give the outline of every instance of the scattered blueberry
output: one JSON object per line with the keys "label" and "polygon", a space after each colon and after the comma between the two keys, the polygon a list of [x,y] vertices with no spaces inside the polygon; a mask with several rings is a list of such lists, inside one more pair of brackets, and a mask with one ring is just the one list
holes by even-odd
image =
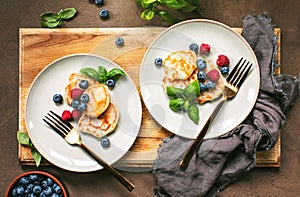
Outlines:
{"label": "scattered blueberry", "polygon": [[214,89],[216,85],[214,82],[210,81],[209,80],[206,84],[206,87],[211,90],[212,89]]}
{"label": "scattered blueberry", "polygon": [[115,81],[113,79],[109,79],[106,81],[106,85],[110,88],[112,88],[110,89],[114,88],[115,84]]}
{"label": "scattered blueberry", "polygon": [[99,17],[100,15],[101,19],[106,20],[109,18],[109,12],[105,9],[102,9],[99,13]]}
{"label": "scattered blueberry", "polygon": [[104,4],[104,0],[94,0],[95,4],[99,6],[103,6]]}
{"label": "scattered blueberry", "polygon": [[206,91],[207,90],[207,86],[203,83],[200,83],[200,92]]}
{"label": "scattered blueberry", "polygon": [[199,79],[200,81],[203,80],[201,81],[205,80],[206,76],[206,73],[203,71],[199,71],[197,74],[198,81]]}
{"label": "scattered blueberry", "polygon": [[87,108],[87,104],[86,103],[82,103],[78,106],[78,110],[83,111],[85,111]]}
{"label": "scattered blueberry", "polygon": [[82,94],[80,97],[80,101],[84,103],[87,103],[89,100],[89,96],[86,94]]}
{"label": "scattered blueberry", "polygon": [[223,66],[225,67],[220,67],[220,70],[221,74],[226,75],[229,73],[229,67],[227,66]]}
{"label": "scattered blueberry", "polygon": [[101,138],[100,142],[102,147],[105,148],[111,147],[110,146],[110,142],[109,138],[105,137]]}
{"label": "scattered blueberry", "polygon": [[53,99],[54,102],[58,104],[62,104],[63,100],[63,98],[61,94],[54,94]]}
{"label": "scattered blueberry", "polygon": [[154,64],[157,66],[162,66],[163,62],[162,58],[158,57],[156,59],[155,57]]}
{"label": "scattered blueberry", "polygon": [[203,59],[198,59],[196,62],[196,63],[198,70],[204,70],[205,69],[207,65],[205,60]]}
{"label": "scattered blueberry", "polygon": [[88,81],[87,80],[83,80],[79,83],[79,87],[82,89],[87,89],[88,87]]}
{"label": "scattered blueberry", "polygon": [[73,100],[71,103],[71,106],[75,109],[77,109],[80,104],[81,103],[77,100]]}
{"label": "scattered blueberry", "polygon": [[189,48],[190,50],[196,52],[194,53],[198,54],[199,48],[199,46],[195,43],[191,43],[193,44],[190,44]]}
{"label": "scattered blueberry", "polygon": [[115,40],[115,44],[120,47],[123,47],[124,45],[124,39],[121,37],[117,37]]}

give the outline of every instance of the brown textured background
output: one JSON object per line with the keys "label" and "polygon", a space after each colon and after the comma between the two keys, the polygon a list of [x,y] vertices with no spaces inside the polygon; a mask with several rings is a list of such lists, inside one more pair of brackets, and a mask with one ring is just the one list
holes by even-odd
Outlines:
{"label": "brown textured background", "polygon": [[[40,13],[48,11],[57,12],[62,8],[73,7],[78,10],[78,14],[73,20],[65,22],[63,27],[67,28],[102,27],[127,27],[150,26],[168,26],[158,19],[146,22],[139,18],[141,11],[136,5],[134,0],[126,1],[114,1],[106,0],[104,7],[110,11],[111,17],[108,21],[101,21],[98,16],[99,8],[87,0],[43,0],[28,0],[24,1],[8,0],[2,0],[0,10],[1,15],[0,20],[1,29],[0,34],[1,44],[0,51],[1,63],[0,112],[2,116],[0,120],[0,153],[1,157],[0,166],[0,195],[3,195],[10,181],[16,176],[22,172],[35,169],[34,167],[23,167],[18,164],[18,148],[16,138],[16,132],[18,128],[18,86],[19,50],[18,35],[20,27],[40,27],[39,20]],[[300,71],[300,47],[299,35],[300,27],[299,18],[300,3],[293,0],[275,0],[271,1],[255,0],[250,1],[246,0],[201,0],[202,12],[201,18],[205,18],[219,21],[233,27],[242,27],[242,17],[250,13],[258,15],[265,12],[272,17],[273,24],[281,29],[282,36],[281,45],[281,53],[282,73],[294,75],[298,75]],[[300,125],[300,104],[299,99],[288,113],[286,123],[282,129],[282,144],[281,165],[280,169],[272,168],[257,168],[243,175],[221,192],[219,196],[297,196],[300,192],[299,181],[300,173],[299,169],[300,165],[300,139],[299,135]],[[136,188],[131,194],[119,184],[105,171],[101,171],[90,173],[76,173],[64,171],[55,167],[44,167],[39,170],[45,170],[57,176],[67,187],[70,196],[154,196],[153,191],[155,181],[151,173],[135,173],[123,172],[127,177],[135,183]]]}

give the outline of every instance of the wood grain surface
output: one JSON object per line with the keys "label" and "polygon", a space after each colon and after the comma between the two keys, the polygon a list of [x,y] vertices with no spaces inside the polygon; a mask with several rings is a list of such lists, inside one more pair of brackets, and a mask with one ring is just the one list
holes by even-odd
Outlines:
{"label": "wood grain surface", "polygon": [[[30,87],[36,76],[48,65],[55,60],[71,54],[86,53],[99,55],[107,58],[115,62],[125,70],[133,80],[139,91],[139,69],[145,52],[151,43],[165,28],[148,27],[150,28],[73,28],[63,29],[21,28],[19,31],[19,91],[19,130],[27,132],[24,113],[26,102],[26,97]],[[141,128],[138,137],[128,153],[114,165],[121,168],[151,168],[153,161],[157,155],[156,151],[161,143],[161,139],[169,136],[171,133],[160,126],[151,116],[142,102],[142,116],[143,116]],[[275,146],[270,150],[257,153],[257,166],[272,167],[280,167],[280,138]],[[29,148],[19,144],[19,160],[22,165],[34,165]],[[125,47],[116,47],[114,41],[117,36],[122,36],[125,41]],[[279,49],[277,58],[280,64],[280,29],[275,29],[275,32],[279,39],[278,40]],[[50,165],[47,161],[43,160],[42,165]],[[241,33],[241,28],[234,28],[235,31]]]}

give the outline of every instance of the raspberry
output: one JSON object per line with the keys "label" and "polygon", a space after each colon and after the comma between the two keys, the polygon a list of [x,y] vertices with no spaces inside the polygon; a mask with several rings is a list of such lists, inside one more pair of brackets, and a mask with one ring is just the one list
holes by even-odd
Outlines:
{"label": "raspberry", "polygon": [[71,90],[71,98],[74,99],[78,99],[81,95],[83,92],[83,90],[79,88],[75,88]]}
{"label": "raspberry", "polygon": [[217,60],[216,63],[217,65],[221,67],[226,66],[227,66],[231,63],[230,62],[227,56],[223,55],[219,55]]}
{"label": "raspberry", "polygon": [[64,121],[70,121],[72,118],[71,112],[68,110],[64,110],[62,114],[62,116],[61,116]]}
{"label": "raspberry", "polygon": [[208,44],[202,43],[200,46],[200,54],[203,55],[208,55],[210,52],[210,45]]}
{"label": "raspberry", "polygon": [[79,119],[81,116],[81,111],[77,109],[74,109],[71,113],[72,116],[74,120],[79,120]]}
{"label": "raspberry", "polygon": [[216,82],[217,82],[220,76],[219,71],[217,69],[214,69],[210,70],[207,74],[207,76],[211,81]]}

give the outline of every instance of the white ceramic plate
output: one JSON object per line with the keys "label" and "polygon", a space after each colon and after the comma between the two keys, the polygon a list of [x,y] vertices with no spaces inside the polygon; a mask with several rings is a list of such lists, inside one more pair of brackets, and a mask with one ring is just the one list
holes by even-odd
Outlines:
{"label": "white ceramic plate", "polygon": [[162,81],[164,74],[164,68],[155,66],[153,61],[157,57],[166,58],[171,52],[181,50],[189,50],[190,43],[208,43],[211,47],[211,51],[209,57],[215,63],[219,54],[223,54],[227,55],[231,61],[230,66],[231,71],[241,57],[244,57],[253,63],[254,67],[234,99],[227,102],[223,107],[214,121],[211,125],[205,138],[213,138],[224,134],[236,127],[245,119],[252,109],[257,99],[259,89],[260,77],[258,63],[255,55],[248,43],[237,33],[229,27],[219,22],[209,20],[195,19],[176,24],[160,34],[153,42],[147,51],[144,57],[140,72],[140,84],[142,97],[147,108],[152,116],[161,126],[178,135],[188,138],[195,138],[204,125],[215,106],[217,102],[207,103],[203,105],[199,105],[200,115],[200,121],[198,125],[194,124],[188,117],[187,114],[176,113],[171,110],[168,105],[169,100],[162,85]]}
{"label": "white ceramic plate", "polygon": [[[77,54],[64,57],[55,61],[48,66],[37,76],[32,85],[28,94],[26,105],[26,122],[28,131],[33,144],[42,155],[50,162],[57,166],[67,170],[79,172],[87,172],[102,169],[102,167],[92,159],[83,151],[79,147],[71,146],[66,142],[41,120],[50,109],[60,114],[66,109],[72,109],[65,102],[61,105],[56,105],[52,100],[53,94],[58,93],[64,95],[64,89],[68,82],[69,75],[74,72],[78,73],[81,68],[86,67],[91,67],[97,69],[99,65],[106,67],[109,70],[115,67],[121,68],[113,62],[98,56],[83,54]],[[134,142],[139,131],[142,115],[141,101],[137,90],[133,82],[128,75],[119,79],[114,89],[110,93],[112,101],[116,104],[120,114],[118,126],[114,132],[108,136],[112,145],[104,150],[101,145],[99,140],[91,135],[82,133],[82,141],[102,158],[110,164],[112,164],[121,158],[127,152]]]}

